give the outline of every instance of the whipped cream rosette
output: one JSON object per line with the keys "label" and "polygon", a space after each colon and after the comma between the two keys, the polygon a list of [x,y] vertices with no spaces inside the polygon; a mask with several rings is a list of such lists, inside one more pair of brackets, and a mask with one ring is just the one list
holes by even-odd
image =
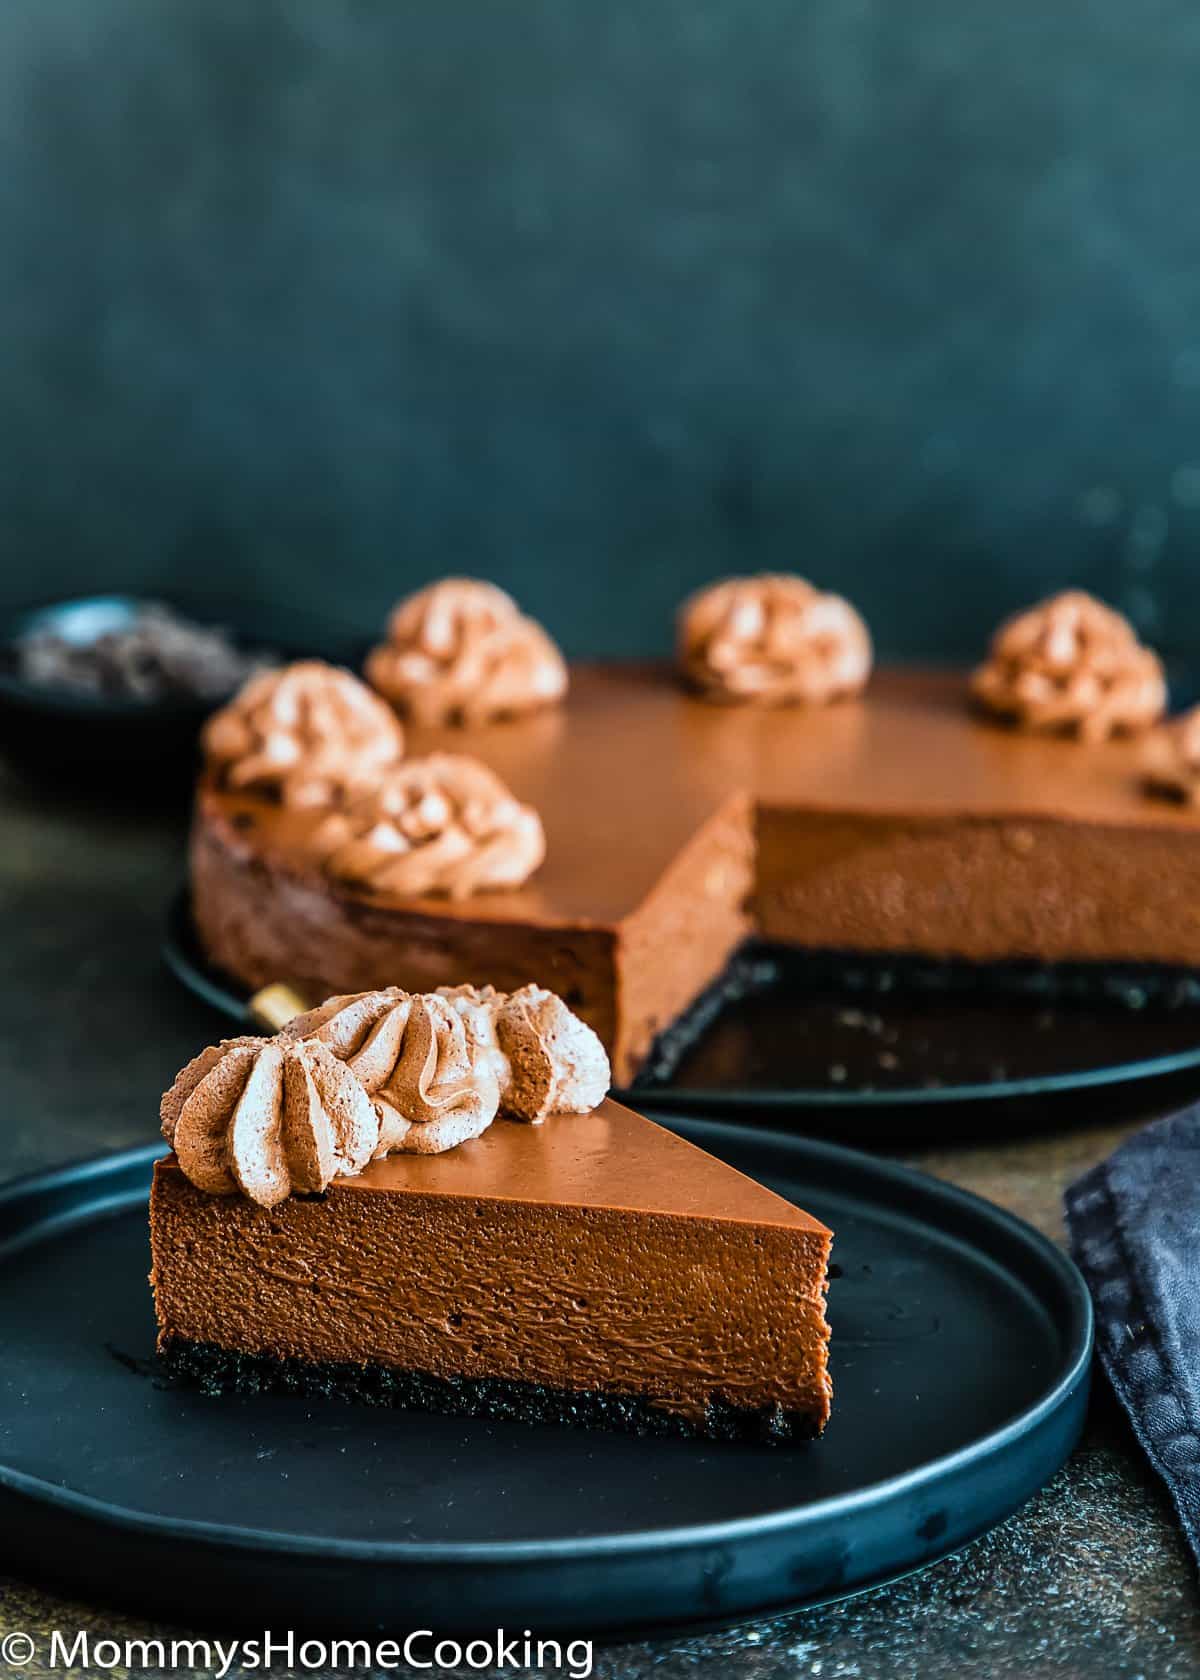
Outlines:
{"label": "whipped cream rosette", "polygon": [[320,1192],[336,1178],[357,1174],[373,1159],[394,1153],[437,1154],[479,1137],[501,1112],[515,1119],[538,1122],[551,1113],[586,1113],[604,1101],[611,1080],[608,1058],[596,1036],[556,995],[532,984],[510,994],[468,985],[420,995],[393,988],[335,997],[291,1020],[274,1038],[237,1037],[207,1049],[185,1066],[161,1101],[162,1128],[190,1182],[211,1195],[243,1194],[266,1207],[291,1195]]}
{"label": "whipped cream rosette", "polygon": [[327,875],[357,887],[412,896],[431,894],[463,899],[479,891],[518,887],[537,869],[545,855],[545,835],[538,813],[517,801],[499,778],[481,762],[462,755],[438,754],[407,760],[388,771],[375,788],[330,814],[312,839]]}
{"label": "whipped cream rosette", "polygon": [[984,709],[1028,731],[1071,733],[1086,741],[1101,741],[1115,734],[1141,731],[1159,720],[1166,706],[1166,684],[1160,659],[1139,641],[1128,620],[1082,590],[1071,590],[1058,595],[1008,620],[995,635],[987,660],[973,673],[971,694]]}
{"label": "whipped cream rosette", "polygon": [[441,1153],[481,1134],[492,1122],[499,1110],[499,1085],[496,1066],[472,1039],[461,1016],[443,999],[433,994],[409,994],[396,987],[335,998],[289,1023],[281,1036],[301,1042],[318,1044],[346,1066],[370,1097],[379,1115],[379,1152]]}
{"label": "whipped cream rosette", "polygon": [[697,592],[684,603],[678,617],[678,658],[685,680],[707,698],[724,702],[757,702],[763,704],[824,704],[860,691],[869,677],[873,649],[865,623],[847,600],[821,591],[805,580],[794,575],[766,574],[728,579]]}
{"label": "whipped cream rosette", "polygon": [[200,1189],[215,1195],[243,1194],[262,1205],[273,1206],[294,1193],[319,1193],[336,1177],[361,1171],[379,1147],[379,1120],[368,1094],[350,1070],[319,1042],[241,1036],[206,1049],[183,1068],[163,1098],[160,1111],[163,1134],[174,1147],[185,1175]]}
{"label": "whipped cream rosette", "polygon": [[[611,1075],[607,1055],[592,1029],[578,1019],[556,995],[532,984],[510,994],[466,985],[429,994],[412,994],[393,988],[333,998],[289,1023],[283,1034],[321,1043],[349,1067],[380,1108],[381,1152],[397,1148],[433,1153],[479,1133],[498,1112],[526,1121],[540,1121],[551,1113],[586,1113],[607,1095]],[[488,1115],[481,1125],[466,1093],[473,1092]]]}
{"label": "whipped cream rosette", "polygon": [[510,596],[491,583],[451,577],[429,586],[397,605],[389,620],[387,640],[372,651],[366,666],[368,681],[400,711],[423,725],[470,724],[524,714],[560,700],[567,689],[567,669],[561,654],[541,625],[522,614]]}
{"label": "whipped cream rosette", "polygon": [[270,796],[289,806],[321,806],[373,785],[403,755],[403,731],[391,710],[350,672],[311,659],[261,674],[245,685],[235,698],[208,721],[201,739],[208,771],[226,789]]}
{"label": "whipped cream rosette", "polygon": [[555,994],[533,983],[508,994],[467,985],[438,991],[469,1023],[469,1029],[486,1051],[498,1055],[501,1110],[514,1117],[537,1123],[550,1113],[587,1113],[601,1102],[609,1089],[611,1073],[608,1057],[597,1035]]}

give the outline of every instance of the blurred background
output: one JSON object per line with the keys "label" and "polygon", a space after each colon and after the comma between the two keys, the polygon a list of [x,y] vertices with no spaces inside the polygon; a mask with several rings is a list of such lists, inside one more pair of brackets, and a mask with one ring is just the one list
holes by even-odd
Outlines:
{"label": "blurred background", "polygon": [[672,610],[686,588],[732,569],[795,568],[861,604],[884,655],[972,657],[1002,613],[1066,581],[1084,584],[1124,608],[1158,646],[1184,652],[1200,638],[1200,216],[1197,197],[1200,13],[1180,0],[1022,0],[989,9],[952,0],[735,0],[392,4],[372,0],[43,0],[0,10],[0,605],[109,586],[286,601],[370,632],[398,594],[450,570],[506,583],[573,653],[650,651],[667,645]]}

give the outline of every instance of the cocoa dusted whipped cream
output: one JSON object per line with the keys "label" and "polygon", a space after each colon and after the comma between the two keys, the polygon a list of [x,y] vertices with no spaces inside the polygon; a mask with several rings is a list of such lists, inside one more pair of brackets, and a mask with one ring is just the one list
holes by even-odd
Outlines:
{"label": "cocoa dusted whipped cream", "polygon": [[460,1015],[437,994],[410,994],[396,987],[383,990],[333,998],[287,1024],[282,1035],[290,1040],[322,1046],[348,1068],[373,1102],[379,1119],[379,1152],[440,1153],[482,1134],[499,1111],[498,1068],[477,1046]]}
{"label": "cocoa dusted whipped cream", "polygon": [[1200,705],[1151,731],[1145,743],[1144,760],[1145,766],[1144,785],[1149,793],[1191,805],[1200,804]]}
{"label": "cocoa dusted whipped cream", "polygon": [[265,794],[288,806],[316,806],[334,802],[373,783],[403,755],[403,731],[390,709],[350,672],[311,659],[254,677],[230,703],[210,719],[201,738],[209,773],[228,790]]}
{"label": "cocoa dusted whipped cream", "polygon": [[367,680],[401,712],[424,725],[473,724],[522,715],[561,700],[569,682],[563,657],[542,626],[522,614],[508,593],[488,582],[449,577],[401,601],[390,617],[386,641],[371,652],[366,665]]}
{"label": "cocoa dusted whipped cream", "polygon": [[696,593],[685,602],[678,616],[678,659],[686,681],[707,699],[723,702],[756,702],[762,704],[823,704],[860,692],[870,675],[873,648],[865,623],[849,602],[836,595],[822,592],[801,577],[780,573],[725,579]]}
{"label": "cocoa dusted whipped cream", "polygon": [[1006,621],[993,640],[987,661],[975,671],[970,684],[973,696],[984,709],[1028,731],[1071,733],[1090,743],[1146,729],[1160,718],[1166,706],[1166,686],[1161,662],[1153,651],[1142,645],[1126,618],[1082,590],[1069,590]]}
{"label": "cocoa dusted whipped cream", "polygon": [[162,1133],[174,1147],[184,1174],[200,1189],[215,1196],[241,1193],[263,1206],[274,1206],[293,1193],[321,1192],[335,1177],[360,1172],[378,1148],[379,1122],[370,1098],[352,1072],[321,1044],[279,1038],[240,1037],[206,1049],[183,1068],[161,1102]]}
{"label": "cocoa dusted whipped cream", "polygon": [[[499,1113],[537,1123],[551,1113],[587,1113],[607,1096],[611,1075],[607,1054],[593,1030],[571,1012],[557,995],[533,984],[510,993],[464,985],[427,994],[408,994],[397,987],[334,998],[287,1024],[284,1034],[322,1043],[349,1066],[380,1108],[384,1140],[394,1136],[397,1147],[436,1153],[466,1137],[443,1143],[421,1130],[441,1118],[441,1100],[428,1101],[435,1082],[448,1091],[465,1065],[473,1088],[487,1095],[491,1106],[481,1130]],[[407,1119],[410,1131],[395,1129]]]}
{"label": "cocoa dusted whipped cream", "polygon": [[406,761],[388,770],[378,784],[326,818],[312,839],[327,875],[352,885],[406,896],[443,895],[460,900],[480,891],[520,887],[539,866],[545,855],[545,833],[537,812],[519,802],[487,765],[464,755],[436,754]]}
{"label": "cocoa dusted whipped cream", "polygon": [[604,1100],[611,1080],[608,1058],[597,1036],[552,993],[532,984],[510,994],[468,985],[420,995],[393,988],[337,997],[294,1019],[274,1038],[236,1038],[205,1050],[183,1069],[161,1101],[162,1131],[176,1151],[182,1171],[200,1189],[215,1196],[240,1193],[267,1207],[293,1194],[321,1192],[337,1177],[354,1176],[372,1159],[395,1153],[440,1154],[481,1135],[501,1112],[517,1120],[540,1121],[552,1113],[588,1113]]}
{"label": "cocoa dusted whipped cream", "polygon": [[560,997],[540,986],[529,984],[509,994],[469,985],[439,988],[439,993],[462,1015],[476,1040],[488,1054],[497,1053],[501,1110],[515,1118],[538,1123],[552,1112],[589,1113],[607,1094],[611,1076],[607,1054],[594,1031],[571,1012]]}

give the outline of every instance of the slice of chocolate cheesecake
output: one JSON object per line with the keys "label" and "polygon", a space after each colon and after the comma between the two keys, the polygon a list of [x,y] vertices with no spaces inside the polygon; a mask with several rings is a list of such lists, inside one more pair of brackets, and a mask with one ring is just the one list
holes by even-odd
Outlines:
{"label": "slice of chocolate cheesecake", "polygon": [[[831,1410],[825,1296],[830,1232],[790,1203],[654,1123],[606,1098],[585,1113],[553,1113],[541,1124],[514,1119],[521,1100],[510,1089],[505,1112],[461,1143],[434,1153],[411,1133],[445,1121],[418,1118],[393,1152],[360,1166],[346,1155],[348,1101],[325,1062],[367,1071],[372,1100],[385,1119],[412,1086],[405,1078],[380,1078],[381,1052],[397,1039],[395,993],[391,1013],[354,999],[358,1014],[314,1011],[312,1037],[239,1042],[222,1057],[210,1052],[199,1081],[164,1104],[180,1153],[157,1163],[151,1196],[152,1273],[161,1353],[172,1370],[213,1390],[284,1389],[469,1415],[513,1417],[722,1439],[786,1440],[819,1434]],[[412,1033],[426,1073],[423,1100],[430,1111],[469,1100],[477,1116],[481,1086],[450,1065],[466,1043],[468,1062],[478,1048],[483,1091],[505,1090],[505,1053],[484,1045],[479,1023],[464,1016],[458,1007],[434,1014],[446,1032],[431,1061],[427,1025]],[[331,1174],[310,1174],[325,1091],[340,1100]],[[566,1040],[560,1023],[545,1040],[557,1054]],[[275,1150],[279,1173],[264,1174],[261,1162]],[[183,1166],[199,1159],[204,1188]],[[238,1183],[222,1194],[222,1171]],[[458,1039],[450,1017],[470,1029]]]}

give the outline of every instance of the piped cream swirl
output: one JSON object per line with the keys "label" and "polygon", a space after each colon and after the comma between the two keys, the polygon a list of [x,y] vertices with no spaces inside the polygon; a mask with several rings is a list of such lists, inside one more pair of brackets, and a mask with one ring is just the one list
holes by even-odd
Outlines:
{"label": "piped cream swirl", "polygon": [[200,1189],[215,1196],[241,1193],[264,1206],[274,1206],[291,1194],[322,1191],[336,1178],[360,1172],[369,1160],[393,1153],[442,1154],[483,1134],[501,1111],[515,1119],[538,1122],[551,1113],[586,1113],[605,1099],[610,1077],[608,1058],[597,1037],[556,995],[532,984],[510,994],[468,985],[415,995],[396,987],[332,998],[294,1019],[273,1039],[249,1037],[227,1040],[202,1052],[181,1071],[161,1103],[162,1132],[175,1148],[183,1172]]}
{"label": "piped cream swirl", "polygon": [[350,672],[313,660],[266,672],[252,679],[228,705],[213,715],[203,730],[202,745],[209,770],[219,784],[231,790],[266,794],[289,806],[320,806],[376,783],[380,775],[402,757],[404,732],[390,709]]}
{"label": "piped cream swirl", "polygon": [[764,574],[728,579],[697,592],[684,603],[678,618],[678,653],[681,669],[688,683],[711,701],[771,704],[823,704],[859,692],[869,678],[873,649],[865,623],[849,602],[836,595],[821,592],[805,580],[794,575]]}
{"label": "piped cream swirl", "polygon": [[361,1171],[379,1146],[379,1121],[368,1095],[347,1067],[318,1042],[242,1037],[208,1048],[186,1066],[163,1097],[160,1112],[163,1134],[175,1149],[183,1172],[200,1189],[215,1196],[242,1193],[262,1206],[274,1206],[295,1192],[312,1193],[323,1190],[336,1177]]}
{"label": "piped cream swirl", "polygon": [[443,998],[435,994],[409,994],[396,987],[335,998],[290,1022],[281,1035],[287,1039],[317,1044],[345,1065],[373,1101],[379,1120],[379,1152],[440,1153],[482,1134],[498,1113],[500,1095],[497,1066],[472,1038],[461,1015]]}
{"label": "piped cream swirl", "polygon": [[[410,994],[397,987],[333,998],[288,1024],[284,1035],[319,1042],[347,1065],[375,1101],[381,1117],[381,1153],[396,1148],[435,1153],[479,1134],[497,1113],[536,1123],[551,1113],[588,1113],[606,1097],[611,1076],[607,1054],[593,1030],[573,1014],[557,995],[533,984],[510,993],[464,985],[428,994]],[[468,1085],[479,1095],[487,1120],[468,1118],[459,1097]]]}
{"label": "piped cream swirl", "polygon": [[520,803],[485,764],[463,755],[437,754],[396,765],[374,788],[326,817],[311,841],[328,875],[352,885],[406,896],[445,895],[459,900],[480,891],[519,887],[537,868],[545,856],[545,834],[537,811]]}
{"label": "piped cream swirl", "polygon": [[974,673],[970,687],[977,702],[988,711],[1028,731],[1069,733],[1091,742],[1146,729],[1162,715],[1166,704],[1166,687],[1161,661],[1139,641],[1128,620],[1082,590],[1071,590],[1058,595],[1008,620],[995,635],[987,660]]}
{"label": "piped cream swirl", "polygon": [[439,993],[471,1022],[471,1030],[489,1053],[493,1044],[500,1057],[500,1109],[516,1118],[538,1123],[550,1113],[587,1113],[598,1105],[608,1093],[611,1076],[609,1058],[595,1032],[568,1008],[557,994],[530,983],[509,994],[467,985],[439,988]]}
{"label": "piped cream swirl", "polygon": [[522,614],[510,596],[492,584],[464,578],[448,578],[416,593],[396,606],[389,621],[387,640],[372,651],[366,665],[367,680],[401,712],[424,725],[468,724],[521,715],[561,700],[567,689],[567,670],[561,654],[541,625]]}

